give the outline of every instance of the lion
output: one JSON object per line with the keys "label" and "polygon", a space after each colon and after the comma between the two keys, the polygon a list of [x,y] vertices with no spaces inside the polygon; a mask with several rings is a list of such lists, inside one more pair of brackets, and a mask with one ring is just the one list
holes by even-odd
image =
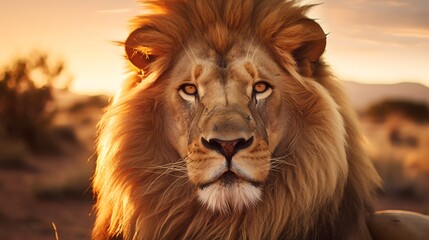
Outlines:
{"label": "lion", "polygon": [[97,199],[95,210],[97,215],[92,235],[93,239],[371,239],[365,219],[372,211],[374,193],[380,187],[380,179],[364,151],[364,140],[355,115],[339,82],[332,74],[322,55],[326,46],[326,34],[316,21],[305,16],[312,5],[300,5],[298,1],[270,0],[242,0],[238,1],[218,0],[179,0],[151,1],[143,2],[143,13],[134,19],[132,31],[124,44],[128,60],[135,72],[117,93],[99,125],[98,156],[93,186]]}

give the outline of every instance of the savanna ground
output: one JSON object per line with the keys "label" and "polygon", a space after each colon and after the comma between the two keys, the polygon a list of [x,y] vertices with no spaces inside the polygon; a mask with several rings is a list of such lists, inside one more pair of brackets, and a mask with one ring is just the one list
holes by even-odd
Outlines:
{"label": "savanna ground", "polygon": [[52,123],[58,129],[69,129],[70,131],[62,130],[55,140],[60,142],[58,149],[53,153],[32,154],[23,142],[19,140],[11,140],[0,142],[0,194],[0,239],[56,239],[53,224],[55,224],[60,239],[64,240],[71,239],[89,239],[94,218],[91,213],[93,201],[90,179],[95,165],[94,144],[97,122],[101,116],[102,110],[107,103],[107,97],[101,96],[75,96],[65,91],[59,91],[60,96],[59,110]]}
{"label": "savanna ground", "polygon": [[56,225],[60,239],[90,239],[90,230],[94,219],[91,215],[91,206],[92,202],[91,191],[83,190],[83,186],[89,189],[89,175],[79,176],[79,168],[88,168],[81,163],[76,163],[77,159],[65,158],[61,159],[49,157],[31,160],[38,163],[36,163],[25,169],[12,168],[0,170],[0,238],[14,240],[23,239],[55,239],[55,235],[52,223]]}
{"label": "savanna ground", "polygon": [[[57,129],[63,129],[56,135],[57,149],[54,153],[33,154],[22,141],[6,139],[0,140],[0,239],[55,239],[57,233],[60,240],[75,239],[89,239],[94,219],[92,212],[93,197],[90,187],[90,180],[95,161],[94,148],[97,121],[101,116],[103,107],[107,105],[107,97],[76,96],[66,91],[58,91],[56,98],[58,110],[52,124]],[[397,111],[391,111],[381,115],[365,113],[360,116],[369,141],[368,150],[385,182],[385,192],[381,193],[375,209],[405,209],[429,214],[429,131],[429,124]],[[52,224],[56,226],[56,233]]]}

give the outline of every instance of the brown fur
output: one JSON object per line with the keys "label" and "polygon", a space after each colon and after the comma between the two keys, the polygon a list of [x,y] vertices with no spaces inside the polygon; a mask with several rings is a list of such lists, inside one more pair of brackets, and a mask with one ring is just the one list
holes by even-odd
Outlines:
{"label": "brown fur", "polygon": [[[93,185],[97,198],[96,210],[97,216],[92,239],[122,238],[127,239],[351,239],[365,239],[368,235],[365,223],[365,216],[372,211],[372,197],[380,179],[363,151],[363,140],[354,114],[339,84],[331,74],[328,67],[319,56],[322,52],[312,51],[321,38],[311,28],[305,14],[310,6],[298,6],[295,1],[229,0],[169,0],[144,3],[145,13],[134,20],[135,30],[125,44],[130,61],[143,71],[141,76],[134,76],[126,82],[101,121],[96,172]],[[184,170],[191,162],[183,160],[187,150],[178,146],[181,137],[189,137],[191,141],[194,123],[185,123],[193,111],[169,99],[176,90],[173,85],[174,79],[188,72],[187,62],[199,59],[215,59],[219,66],[226,66],[238,56],[247,54],[256,59],[254,64],[245,63],[243,69],[253,78],[258,76],[260,66],[272,72],[279,72],[282,79],[272,96],[279,96],[277,100],[270,100],[276,108],[263,113],[254,113],[267,125],[256,125],[257,131],[264,132],[267,127],[283,130],[279,143],[272,152],[273,158],[283,156],[288,165],[271,166],[263,188],[262,200],[254,205],[243,210],[226,213],[208,210],[196,198],[196,187],[187,178],[193,174]],[[205,77],[207,66],[197,64],[187,77],[195,81]],[[239,69],[232,69],[228,76],[241,77]],[[269,133],[267,142],[274,141]]]}

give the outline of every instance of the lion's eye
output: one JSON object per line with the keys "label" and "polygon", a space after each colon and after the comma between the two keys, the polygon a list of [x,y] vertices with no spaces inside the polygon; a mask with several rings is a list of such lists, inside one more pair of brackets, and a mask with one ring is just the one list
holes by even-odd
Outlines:
{"label": "lion's eye", "polygon": [[197,96],[198,92],[196,85],[192,84],[184,84],[179,87],[179,95],[186,100],[191,101],[195,100],[195,96]]}
{"label": "lion's eye", "polygon": [[255,83],[253,87],[253,91],[255,95],[257,100],[260,100],[266,98],[271,94],[272,90],[272,89],[271,85],[266,82],[262,81]]}
{"label": "lion's eye", "polygon": [[195,85],[191,84],[184,84],[180,86],[179,90],[188,95],[196,95],[197,93],[197,87]]}
{"label": "lion's eye", "polygon": [[255,93],[262,93],[268,90],[269,88],[269,87],[268,83],[264,82],[260,81],[262,82],[258,82],[254,85],[253,89]]}

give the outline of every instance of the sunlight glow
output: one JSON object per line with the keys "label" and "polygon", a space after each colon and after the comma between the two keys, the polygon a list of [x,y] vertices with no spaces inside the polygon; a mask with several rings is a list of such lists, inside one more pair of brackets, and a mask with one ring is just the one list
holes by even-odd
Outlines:
{"label": "sunlight glow", "polygon": [[156,15],[165,14],[165,9],[159,7],[151,3],[141,3],[141,9],[140,13],[146,15]]}
{"label": "sunlight glow", "polygon": [[[35,49],[62,56],[75,80],[72,86],[72,90],[83,93],[105,93],[112,94],[116,91],[127,76],[127,67],[124,48],[111,43],[115,41],[122,42],[128,37],[132,18],[140,14],[166,14],[166,10],[155,6],[150,1],[143,3],[133,0],[125,0],[120,2],[95,0],[84,4],[80,1],[70,2],[56,1],[51,4],[42,4],[32,1],[25,0],[21,1],[9,1],[0,11],[0,25],[4,33],[0,39],[0,67],[5,65],[16,55],[28,54]],[[419,82],[429,86],[429,77],[426,70],[429,65],[429,15],[415,15],[416,11],[428,6],[427,0],[411,0],[407,2],[400,0],[391,0],[382,2],[350,0],[329,0],[310,10],[309,17],[316,19],[328,35],[327,49],[324,56],[336,74],[342,79],[370,83],[390,83],[402,81]],[[304,3],[320,3],[313,0],[305,0]],[[369,11],[359,11],[365,8]],[[141,49],[145,52],[151,49]],[[23,4],[29,7],[22,8]]]}
{"label": "sunlight glow", "polygon": [[132,10],[128,8],[123,8],[121,9],[112,9],[102,10],[98,10],[95,12],[100,13],[122,13],[129,12]]}

